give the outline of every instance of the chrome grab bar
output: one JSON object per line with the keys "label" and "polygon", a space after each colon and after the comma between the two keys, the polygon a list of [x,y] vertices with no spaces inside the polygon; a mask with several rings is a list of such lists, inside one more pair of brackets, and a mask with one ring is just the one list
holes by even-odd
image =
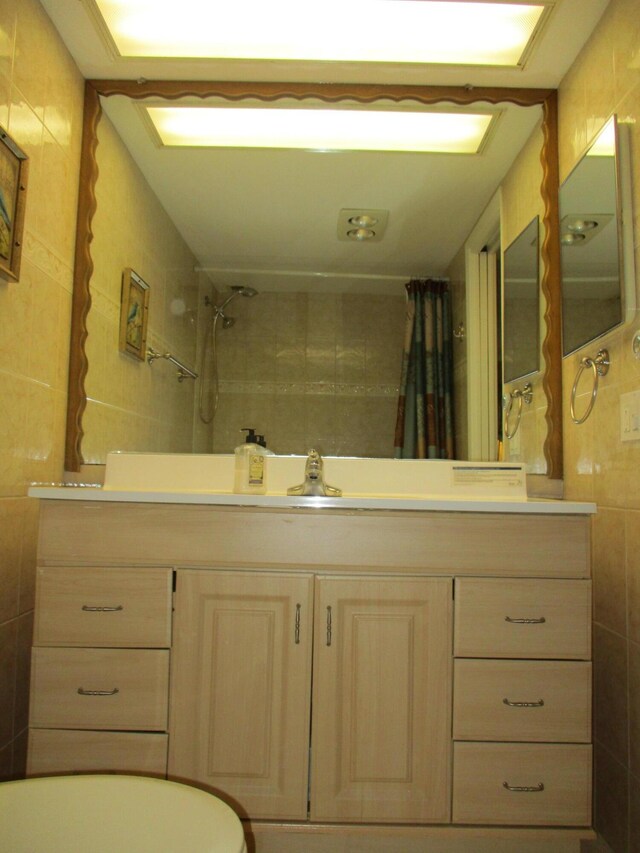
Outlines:
{"label": "chrome grab bar", "polygon": [[194,372],[169,352],[161,353],[151,347],[147,347],[147,362],[151,365],[153,361],[159,358],[165,359],[171,362],[178,368],[177,377],[179,382],[182,382],[185,378],[198,379],[198,374]]}

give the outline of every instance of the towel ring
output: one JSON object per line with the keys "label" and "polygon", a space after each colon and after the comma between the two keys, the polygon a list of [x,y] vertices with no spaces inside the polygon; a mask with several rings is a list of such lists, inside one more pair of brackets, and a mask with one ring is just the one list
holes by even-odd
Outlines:
{"label": "towel ring", "polygon": [[[533,392],[531,383],[526,383],[522,389],[515,389],[509,393],[508,402],[505,410],[504,421],[504,431],[506,439],[511,439],[516,435],[521,421],[523,401],[530,405],[532,400]],[[515,425],[512,431],[509,431],[509,421],[514,399],[518,399],[518,405]]]}
{"label": "towel ring", "polygon": [[[607,375],[610,365],[609,353],[607,349],[601,349],[594,359],[588,356],[581,359],[571,392],[570,405],[570,412],[573,423],[577,425],[584,423],[592,412],[597,397],[599,377]],[[578,383],[585,368],[591,368],[593,375],[593,386],[589,403],[585,412],[580,418],[576,418],[575,405]]]}

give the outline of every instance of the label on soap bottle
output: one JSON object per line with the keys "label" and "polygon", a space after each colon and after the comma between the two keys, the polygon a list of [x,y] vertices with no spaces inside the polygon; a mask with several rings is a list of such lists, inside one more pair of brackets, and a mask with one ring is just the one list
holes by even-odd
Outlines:
{"label": "label on soap bottle", "polygon": [[251,454],[249,461],[249,485],[258,486],[263,485],[264,479],[264,456],[260,454]]}

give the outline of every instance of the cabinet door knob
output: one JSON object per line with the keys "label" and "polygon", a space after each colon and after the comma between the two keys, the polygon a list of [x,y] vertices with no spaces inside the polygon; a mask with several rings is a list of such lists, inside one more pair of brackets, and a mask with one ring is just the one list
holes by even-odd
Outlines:
{"label": "cabinet door knob", "polygon": [[534,786],[512,786],[506,781],[502,783],[504,788],[511,792],[522,792],[527,793],[542,792],[544,789],[544,783],[540,783]]}
{"label": "cabinet door knob", "polygon": [[77,691],[78,695],[89,696],[111,696],[119,693],[119,689],[116,687],[110,690],[86,690],[80,686]]}
{"label": "cabinet door knob", "polygon": [[297,603],[296,606],[295,622],[294,635],[295,644],[300,644],[300,635],[301,613],[301,604]]}
{"label": "cabinet door knob", "polygon": [[520,707],[524,708],[533,707],[543,707],[545,703],[543,699],[535,701],[514,701],[504,697],[503,702],[504,704],[510,707]]}
{"label": "cabinet door knob", "polygon": [[505,621],[514,624],[542,624],[546,623],[546,617],[532,618],[513,618],[509,616],[505,616]]}

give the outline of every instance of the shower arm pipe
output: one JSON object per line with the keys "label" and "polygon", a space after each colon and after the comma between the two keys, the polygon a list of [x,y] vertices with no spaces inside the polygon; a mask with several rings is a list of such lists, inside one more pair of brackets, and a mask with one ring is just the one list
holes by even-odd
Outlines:
{"label": "shower arm pipe", "polygon": [[198,379],[198,374],[194,372],[169,352],[163,353],[158,352],[151,347],[147,347],[147,362],[151,365],[155,359],[162,358],[168,360],[178,368],[177,378],[179,382],[182,382],[185,378]]}

